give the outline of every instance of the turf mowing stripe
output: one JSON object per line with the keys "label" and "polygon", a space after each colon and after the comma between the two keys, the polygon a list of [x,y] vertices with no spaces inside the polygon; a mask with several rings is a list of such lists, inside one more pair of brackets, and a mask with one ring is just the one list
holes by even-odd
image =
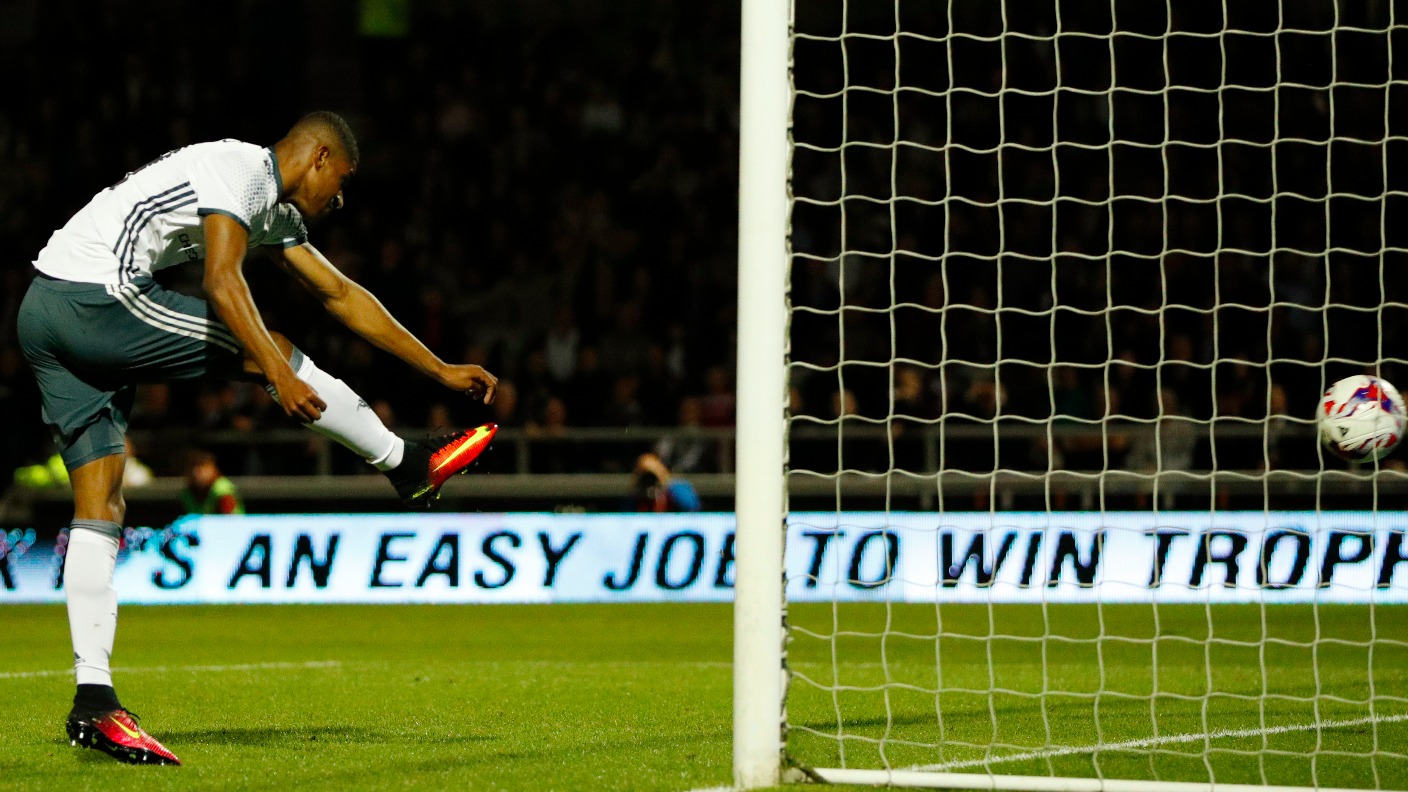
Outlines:
{"label": "turf mowing stripe", "polygon": [[[311,661],[302,663],[284,662],[275,662],[251,664],[224,665],[185,666],[173,667],[161,666],[141,668],[113,668],[114,673],[125,673],[214,672],[332,668],[343,666],[340,661]],[[75,670],[71,669],[16,672],[0,672],[0,679],[21,679],[73,675]]]}
{"label": "turf mowing stripe", "polygon": [[1206,733],[1181,734],[1081,747],[1070,747],[993,757],[989,759],[966,760],[910,767],[912,771],[937,772],[987,766],[1002,763],[1037,760],[1105,751],[1134,750],[1172,744],[1187,743],[1217,739],[1255,737],[1286,733],[1343,728],[1373,724],[1382,724],[1408,721],[1408,714],[1395,715],[1344,720],[1332,720],[1313,723],[1238,730],[1217,730]]}

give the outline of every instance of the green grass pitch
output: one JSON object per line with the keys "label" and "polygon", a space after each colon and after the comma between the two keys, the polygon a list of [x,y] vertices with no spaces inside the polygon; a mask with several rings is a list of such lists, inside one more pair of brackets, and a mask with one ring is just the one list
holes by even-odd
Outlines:
{"label": "green grass pitch", "polygon": [[[728,785],[731,774],[731,605],[123,607],[115,660],[120,694],[155,735],[185,761],[181,768],[129,767],[68,745],[60,727],[71,693],[67,628],[61,606],[0,607],[0,705],[12,724],[0,762],[0,789],[263,789],[690,790]],[[1162,607],[1134,606],[973,606],[793,605],[791,752],[805,763],[872,767],[948,764],[971,773],[991,742],[992,757],[1029,756],[991,765],[994,773],[1090,775],[1096,762],[1090,752],[1031,757],[1051,747],[1148,740],[1154,707],[1164,744],[1099,754],[1099,768],[1108,777],[1207,780],[1210,766],[1221,781],[1405,787],[1408,715],[1408,613],[1390,608],[1284,606],[1256,607]],[[1306,730],[1316,720],[1359,724]],[[1205,641],[1210,622],[1219,641]],[[1234,734],[1203,739],[1208,730]]]}
{"label": "green grass pitch", "polygon": [[[1408,789],[1408,613],[1401,606],[1193,605],[890,607],[880,604],[792,610],[794,634],[789,657],[795,673],[789,697],[790,751],[802,763],[813,767],[902,768],[922,766],[943,771],[996,773],[1259,784]],[[1128,750],[1084,751],[1096,743]]]}

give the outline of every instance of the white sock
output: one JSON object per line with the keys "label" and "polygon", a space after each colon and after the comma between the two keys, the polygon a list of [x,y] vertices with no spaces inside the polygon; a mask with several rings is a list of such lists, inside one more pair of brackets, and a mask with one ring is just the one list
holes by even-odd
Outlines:
{"label": "white sock", "polygon": [[404,441],[388,429],[366,402],[341,380],[319,369],[309,357],[295,351],[296,375],[315,390],[327,406],[318,421],[307,424],[312,430],[337,442],[361,456],[381,471],[390,470],[401,463],[404,450]]}
{"label": "white sock", "polygon": [[73,649],[77,684],[112,685],[110,659],[114,643],[117,615],[117,600],[113,577],[122,528],[116,523],[92,520],[75,520],[71,525],[65,557],[64,584]]}

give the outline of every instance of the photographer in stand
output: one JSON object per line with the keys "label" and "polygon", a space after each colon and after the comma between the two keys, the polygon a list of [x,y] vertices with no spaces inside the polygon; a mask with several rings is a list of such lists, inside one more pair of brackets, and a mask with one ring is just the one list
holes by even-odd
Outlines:
{"label": "photographer in stand", "polygon": [[632,492],[628,509],[638,512],[698,512],[701,507],[700,499],[693,485],[685,479],[674,476],[658,455],[651,453],[644,453],[639,456],[632,472]]}

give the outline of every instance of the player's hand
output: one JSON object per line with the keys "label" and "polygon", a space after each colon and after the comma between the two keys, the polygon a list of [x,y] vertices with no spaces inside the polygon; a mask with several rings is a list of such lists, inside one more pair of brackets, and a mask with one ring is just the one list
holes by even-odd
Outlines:
{"label": "player's hand", "polygon": [[448,365],[439,380],[448,388],[465,393],[475,399],[482,399],[485,404],[493,404],[498,379],[480,366],[469,364]]}
{"label": "player's hand", "polygon": [[290,373],[272,383],[278,395],[278,401],[288,416],[305,423],[311,423],[319,419],[327,406],[313,388]]}

